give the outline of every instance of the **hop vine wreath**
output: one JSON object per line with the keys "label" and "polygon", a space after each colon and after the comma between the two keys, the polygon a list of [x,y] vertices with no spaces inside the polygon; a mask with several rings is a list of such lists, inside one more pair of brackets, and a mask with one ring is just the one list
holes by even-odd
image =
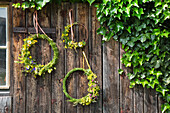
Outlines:
{"label": "hop vine wreath", "polygon": [[[70,99],[69,101],[74,103],[75,107],[78,104],[87,105],[91,104],[93,101],[93,103],[96,102],[97,98],[99,95],[99,89],[100,91],[98,84],[97,77],[91,70],[91,69],[75,68],[73,69],[72,70],[68,72],[63,81],[63,92],[65,93],[66,97]],[[88,84],[89,88],[87,89],[88,93],[87,95],[79,99],[76,99],[72,97],[67,93],[66,88],[66,81],[68,77],[69,77],[71,73],[75,72],[77,71],[82,71],[86,74],[84,75],[87,75],[87,79],[89,80]]]}
{"label": "hop vine wreath", "polygon": [[65,48],[68,48],[73,49],[73,47],[76,51],[76,48],[83,48],[86,44],[87,38],[88,38],[87,36],[86,40],[83,40],[79,42],[76,42],[71,39],[70,40],[69,34],[71,27],[75,25],[81,25],[85,27],[85,26],[76,22],[75,23],[67,25],[66,27],[65,25],[65,30],[63,31],[61,39],[62,37],[63,41],[64,43],[65,41]]}
{"label": "hop vine wreath", "polygon": [[[18,63],[24,64],[24,71],[30,73],[34,73],[34,77],[36,78],[36,74],[37,75],[41,76],[43,73],[44,75],[47,70],[49,74],[50,73],[54,70],[52,69],[56,69],[54,66],[54,68],[52,67],[56,64],[58,57],[58,49],[55,43],[56,42],[52,42],[54,41],[46,35],[42,34],[34,34],[36,35],[32,35],[25,39],[24,40],[24,44],[21,51],[20,57],[18,58],[20,61],[15,62]],[[36,43],[38,38],[41,39],[47,40],[49,44],[52,48],[54,52],[54,56],[52,60],[47,64],[45,65],[37,64],[35,60],[36,59],[33,59],[29,50],[30,48],[31,47]]]}

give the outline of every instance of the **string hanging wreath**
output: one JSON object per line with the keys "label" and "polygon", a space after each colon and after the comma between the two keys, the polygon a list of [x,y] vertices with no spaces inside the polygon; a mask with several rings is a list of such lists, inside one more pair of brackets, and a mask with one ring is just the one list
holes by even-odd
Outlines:
{"label": "string hanging wreath", "polygon": [[[35,77],[34,75],[35,79],[37,74],[38,75],[41,76],[43,73],[44,75],[47,70],[49,74],[50,73],[54,70],[52,69],[56,69],[54,66],[54,68],[52,67],[56,64],[58,57],[58,49],[55,42],[53,42],[53,40],[46,35],[42,34],[34,34],[36,35],[32,35],[25,39],[24,38],[24,42],[23,46],[21,50],[21,52],[18,63],[24,64],[24,71],[30,73],[34,73]],[[49,63],[45,65],[37,64],[35,60],[35,59],[32,58],[31,53],[29,50],[37,41],[37,39],[42,39],[47,40],[49,44],[52,48],[54,52],[54,54],[53,58]]]}
{"label": "string hanging wreath", "polygon": [[[88,105],[92,103],[96,102],[97,99],[99,95],[99,91],[100,89],[98,83],[96,74],[93,73],[89,65],[86,56],[85,58],[87,63],[89,67],[89,69],[79,68],[75,68],[69,71],[65,77],[63,81],[63,91],[66,96],[66,97],[70,99],[69,102],[73,102],[74,106],[78,105],[76,104]],[[71,74],[74,72],[76,72],[77,71],[83,71],[87,77],[88,81],[89,81],[88,84],[89,88],[87,89],[88,93],[87,95],[81,98],[77,99],[72,97],[67,93],[66,86],[66,81],[67,79],[70,75]],[[85,57],[84,51],[83,54]]]}
{"label": "string hanging wreath", "polygon": [[[28,38],[24,39],[24,43],[22,48],[21,50],[21,54],[20,54],[18,59],[21,61],[16,61],[16,63],[19,63],[24,64],[24,71],[29,73],[33,73],[35,78],[36,78],[38,74],[39,76],[44,75],[47,70],[49,74],[50,73],[54,70],[52,69],[56,69],[57,68],[53,67],[57,62],[58,56],[59,52],[58,54],[58,49],[55,42],[53,42],[53,41],[50,37],[49,38],[40,26],[38,22],[37,15],[37,11],[35,11],[33,17],[34,21],[33,21],[36,32],[36,34],[32,35],[31,34]],[[54,50],[54,55],[52,60],[47,64],[45,65],[37,64],[37,62],[32,58],[31,53],[29,50],[37,41],[37,39],[42,39],[47,40],[49,44],[52,48],[53,52]],[[38,27],[39,27],[43,34],[39,34],[38,31]]]}
{"label": "string hanging wreath", "polygon": [[[72,9],[69,11],[70,23],[69,25],[65,26],[65,30],[63,31],[61,39],[63,39],[63,41],[65,44],[65,48],[70,48],[70,49],[74,48],[76,51],[76,48],[83,48],[86,44],[87,39],[88,41],[88,37],[86,34],[86,39],[79,42],[74,41],[73,38],[74,37],[73,32],[73,28],[72,27],[76,25],[80,25],[80,26],[84,27],[88,35],[88,30],[87,29],[84,25],[77,22],[73,23],[71,17],[71,13]],[[71,29],[71,37],[70,39],[69,35]]]}

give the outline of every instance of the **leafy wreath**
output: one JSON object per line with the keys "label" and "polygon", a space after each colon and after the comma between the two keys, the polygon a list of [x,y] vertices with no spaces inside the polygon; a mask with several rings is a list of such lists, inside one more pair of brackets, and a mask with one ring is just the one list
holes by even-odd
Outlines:
{"label": "leafy wreath", "polygon": [[[96,74],[93,73],[91,69],[87,59],[83,50],[83,54],[84,56],[86,61],[89,68],[90,69],[84,69],[84,59],[83,62],[83,68],[75,68],[69,71],[65,77],[63,81],[63,91],[66,96],[66,97],[70,99],[70,100],[68,101],[73,102],[74,106],[78,105],[76,104],[88,105],[92,103],[96,102],[97,99],[99,95],[99,91],[100,89],[98,83]],[[70,75],[71,74],[74,72],[76,72],[77,71],[83,71],[87,77],[88,81],[89,80],[88,84],[89,88],[87,89],[88,93],[87,95],[81,98],[77,99],[72,97],[67,93],[66,86],[66,81],[67,79]]]}
{"label": "leafy wreath", "polygon": [[[75,107],[78,103],[84,105],[88,105],[92,103],[93,101],[93,103],[97,101],[96,100],[99,95],[99,89],[100,91],[98,84],[97,85],[98,81],[97,80],[96,81],[97,77],[91,70],[91,69],[76,68],[72,69],[72,70],[68,72],[63,81],[63,92],[65,93],[66,97],[70,99],[69,101],[74,103]],[[66,88],[66,81],[68,77],[69,77],[71,73],[75,72],[77,71],[82,71],[86,74],[84,75],[87,75],[87,79],[89,80],[88,84],[89,88],[87,89],[88,93],[87,95],[79,99],[76,99],[72,97],[67,93]]]}
{"label": "leafy wreath", "polygon": [[[54,66],[54,68],[52,67],[56,64],[58,57],[58,49],[55,43],[55,42],[46,35],[42,34],[34,34],[36,35],[32,35],[25,39],[24,40],[24,44],[21,51],[20,57],[17,59],[21,60],[17,62],[25,65],[24,66],[25,72],[32,73],[34,73],[35,77],[34,75],[35,79],[37,74],[38,75],[41,76],[43,73],[44,75],[47,70],[49,74],[50,73],[54,70],[52,69],[56,69]],[[31,47],[36,43],[38,38],[41,39],[47,40],[49,43],[49,44],[52,48],[54,52],[54,56],[52,60],[47,64],[45,65],[37,64],[35,60],[35,59],[32,58],[31,53],[29,50],[30,48]]]}
{"label": "leafy wreath", "polygon": [[63,31],[62,36],[63,42],[65,42],[65,48],[70,48],[70,49],[74,48],[74,49],[78,48],[82,48],[86,45],[86,41],[85,40],[79,41],[81,42],[76,42],[70,39],[69,36],[70,28],[75,25],[78,25],[77,21],[76,23],[74,23],[71,25],[69,25],[65,26],[65,30]]}
{"label": "leafy wreath", "polygon": [[[84,27],[87,33],[88,34],[88,30],[87,29],[84,25],[77,22],[72,23],[74,22],[72,22],[73,20],[71,16],[72,8],[69,12],[70,24],[66,26],[65,25],[65,30],[63,31],[61,39],[63,39],[63,42],[65,42],[65,48],[70,48],[70,49],[74,48],[76,51],[76,48],[83,48],[85,46],[88,39],[88,35],[87,36],[86,34],[86,39],[79,42],[75,42],[73,39],[74,37],[73,32],[73,28],[72,27],[76,25],[79,25]],[[69,33],[71,29],[71,38],[69,37]]]}
{"label": "leafy wreath", "polygon": [[[24,68],[25,72],[31,73],[35,73],[34,74],[35,79],[37,76],[35,75],[40,75],[38,76],[44,75],[47,70],[49,74],[50,73],[54,70],[52,69],[56,69],[54,66],[54,68],[52,67],[56,64],[58,57],[58,49],[55,42],[53,42],[53,41],[50,37],[49,38],[40,26],[38,22],[37,15],[37,11],[35,11],[33,17],[33,21],[36,32],[36,34],[32,35],[31,34],[28,38],[24,39],[24,44],[21,50],[21,53],[18,58],[21,61],[16,61],[16,63],[19,63],[24,64]],[[36,43],[38,38],[41,39],[47,40],[49,44],[52,48],[54,52],[54,54],[53,58],[49,63],[45,65],[37,64],[35,60],[35,59],[32,58],[31,53],[29,50],[30,48],[31,47]],[[38,27],[39,27],[43,34],[39,34],[38,31]]]}

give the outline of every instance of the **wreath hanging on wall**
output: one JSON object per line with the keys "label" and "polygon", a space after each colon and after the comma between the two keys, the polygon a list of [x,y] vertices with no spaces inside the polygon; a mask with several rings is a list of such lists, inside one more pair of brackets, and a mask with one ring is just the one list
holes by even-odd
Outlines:
{"label": "wreath hanging on wall", "polygon": [[[97,79],[97,75],[93,73],[91,69],[87,59],[83,50],[83,54],[86,60],[87,64],[89,68],[90,69],[79,68],[75,68],[69,71],[65,77],[63,81],[63,91],[66,96],[66,97],[70,99],[69,102],[73,102],[74,106],[78,105],[76,104],[88,105],[92,103],[96,102],[97,99],[99,95],[99,90],[100,90]],[[66,89],[66,83],[67,79],[70,75],[71,74],[74,72],[76,72],[77,71],[83,71],[87,77],[88,81],[89,81],[88,84],[89,88],[87,89],[88,93],[87,95],[83,97],[78,99],[71,97],[68,93]]]}
{"label": "wreath hanging on wall", "polygon": [[[75,68],[69,71],[65,77],[63,81],[63,91],[66,96],[66,97],[70,99],[70,100],[68,101],[73,102],[74,106],[78,105],[76,104],[88,105],[92,103],[96,102],[97,99],[99,95],[99,91],[100,89],[98,83],[96,74],[93,73],[87,59],[84,50],[83,52],[83,68]],[[88,93],[87,95],[81,98],[77,99],[70,96],[67,91],[66,87],[66,83],[67,79],[70,75],[71,74],[77,71],[83,71],[85,75],[86,75],[88,80],[88,84],[89,88],[87,89]],[[76,48],[80,48],[82,49],[86,44],[87,39],[88,41],[88,35],[85,35],[87,36],[85,42],[84,40],[80,42],[77,42],[73,41],[74,36],[73,35],[73,25],[79,25],[83,26],[86,30],[87,34],[88,34],[88,31],[86,27],[82,24],[75,22],[77,23],[73,23],[71,18],[71,14],[72,8],[69,12],[70,21],[70,25],[66,26],[65,29],[65,30],[62,35],[63,42],[65,42],[65,48],[72,48],[70,49],[74,48],[76,51]],[[85,59],[87,64],[89,68],[90,69],[84,69],[84,57]],[[71,40],[69,37],[69,31],[71,28]]]}
{"label": "wreath hanging on wall", "polygon": [[[88,34],[88,31],[86,27],[82,24],[78,22],[74,22],[73,24],[73,20],[71,16],[72,8],[69,12],[70,24],[66,26],[65,25],[65,30],[63,31],[61,39],[63,39],[63,41],[65,44],[65,48],[68,48],[73,49],[73,47],[76,51],[77,48],[81,48],[85,47],[86,43],[88,39],[88,35],[87,36],[86,34],[86,39],[85,39],[81,41],[77,42],[72,39],[74,39],[73,26],[79,25],[80,26],[84,27],[86,31],[87,34]],[[71,31],[71,39],[69,35],[69,34]]]}
{"label": "wreath hanging on wall", "polygon": [[[38,74],[40,76],[45,74],[45,72],[52,73],[50,72],[54,71],[52,70],[57,68],[53,67],[56,63],[58,58],[58,49],[55,42],[49,37],[47,36],[38,23],[37,18],[37,11],[35,11],[33,18],[34,16],[34,26],[36,30],[36,34],[32,35],[31,35],[27,38],[24,39],[24,43],[21,50],[21,53],[18,58],[21,61],[16,61],[16,63],[19,63],[24,64],[24,72],[31,73],[33,73],[35,78],[36,78]],[[32,58],[30,50],[31,47],[34,46],[37,41],[38,43],[37,39],[40,39],[47,40],[49,44],[52,48],[54,52],[54,54],[53,58],[49,63],[45,65],[39,64],[37,64],[36,60]],[[38,26],[40,29],[43,33],[44,34],[39,34],[38,31]]]}

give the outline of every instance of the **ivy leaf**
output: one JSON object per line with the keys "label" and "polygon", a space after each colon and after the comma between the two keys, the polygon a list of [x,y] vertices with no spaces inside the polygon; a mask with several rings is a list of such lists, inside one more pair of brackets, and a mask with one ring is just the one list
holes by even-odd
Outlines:
{"label": "ivy leaf", "polygon": [[[103,0],[103,2],[106,6],[107,2],[111,1],[109,0]],[[93,1],[94,3],[95,0],[94,1],[92,0],[88,0],[91,1]]]}
{"label": "ivy leaf", "polygon": [[141,83],[144,88],[147,83],[148,85],[148,81],[143,79],[139,82]]}
{"label": "ivy leaf", "polygon": [[166,112],[165,111],[170,109],[170,105],[167,103],[163,104],[161,107],[162,113]]}
{"label": "ivy leaf", "polygon": [[121,37],[120,40],[120,42],[124,45],[128,42],[129,38],[130,37]]}
{"label": "ivy leaf", "polygon": [[132,3],[134,6],[139,7],[138,4],[138,0],[134,0]]}
{"label": "ivy leaf", "polygon": [[135,81],[130,81],[130,85],[129,88],[133,88],[135,85]]}
{"label": "ivy leaf", "polygon": [[162,61],[158,60],[157,59],[155,67],[156,69],[160,67],[161,62]]}
{"label": "ivy leaf", "polygon": [[146,3],[148,1],[146,0],[142,0],[143,3]]}
{"label": "ivy leaf", "polygon": [[161,1],[159,0],[155,0],[155,7],[158,7],[156,6],[161,5]]}
{"label": "ivy leaf", "polygon": [[[164,88],[160,86],[159,88],[156,88],[156,91],[162,93],[163,96],[165,96],[165,93],[170,90]],[[161,87],[161,88],[160,89],[160,87]]]}
{"label": "ivy leaf", "polygon": [[162,76],[162,72],[160,71],[157,72],[153,74],[156,75],[157,80],[161,74]]}
{"label": "ivy leaf", "polygon": [[127,30],[130,34],[131,32],[131,26],[128,26]]}
{"label": "ivy leaf", "polygon": [[118,71],[120,75],[122,75],[124,71],[121,69],[118,70]]}
{"label": "ivy leaf", "polygon": [[128,73],[127,75],[130,80],[131,80],[136,76],[134,74]]}
{"label": "ivy leaf", "polygon": [[105,29],[107,28],[101,27],[97,30],[97,32],[98,34],[105,35],[107,30]]}
{"label": "ivy leaf", "polygon": [[139,11],[140,16],[142,14],[144,14],[143,9],[144,8],[140,8]]}
{"label": "ivy leaf", "polygon": [[119,18],[120,21],[120,18],[121,14],[119,13],[116,15],[115,16],[115,17]]}
{"label": "ivy leaf", "polygon": [[[91,4],[96,0],[86,0],[89,2],[89,3],[91,7]],[[105,1],[106,1],[107,0],[105,0]]]}
{"label": "ivy leaf", "polygon": [[46,4],[47,3],[51,1],[49,0],[39,0],[37,3],[41,8],[45,6]]}
{"label": "ivy leaf", "polygon": [[134,42],[130,41],[128,41],[127,45],[131,47],[132,47],[136,44]]}
{"label": "ivy leaf", "polygon": [[144,35],[142,35],[140,40],[142,43],[146,41],[146,36]]}
{"label": "ivy leaf", "polygon": [[115,7],[111,7],[110,13],[114,15],[115,14],[117,14],[117,8]]}
{"label": "ivy leaf", "polygon": [[122,29],[124,29],[123,23],[121,22],[120,22],[116,24],[117,28],[116,26],[117,30],[117,32],[121,30]]}

